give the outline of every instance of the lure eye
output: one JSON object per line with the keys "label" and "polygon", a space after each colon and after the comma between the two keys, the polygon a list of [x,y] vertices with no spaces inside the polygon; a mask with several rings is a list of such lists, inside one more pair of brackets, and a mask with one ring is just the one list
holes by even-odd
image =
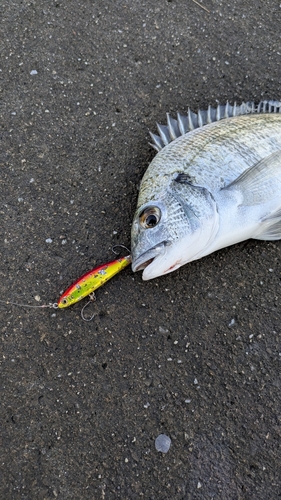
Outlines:
{"label": "lure eye", "polygon": [[67,303],[67,299],[65,298],[63,299],[62,299],[61,303],[64,305],[68,304]]}
{"label": "lure eye", "polygon": [[140,224],[143,228],[148,229],[153,228],[159,223],[161,216],[161,212],[159,208],[155,206],[156,207],[147,207],[140,215]]}

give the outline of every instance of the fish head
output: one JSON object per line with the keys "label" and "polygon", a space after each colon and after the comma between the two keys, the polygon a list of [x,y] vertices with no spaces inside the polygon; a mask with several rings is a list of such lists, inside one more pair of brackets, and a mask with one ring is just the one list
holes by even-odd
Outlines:
{"label": "fish head", "polygon": [[166,186],[161,188],[161,192],[158,191],[157,196],[148,191],[148,200],[145,199],[144,193],[140,191],[139,199],[143,202],[137,209],[133,221],[131,234],[132,268],[133,272],[143,270],[142,280],[148,280],[171,272],[188,262],[200,258],[217,233],[218,227],[218,215],[215,201],[209,191],[203,187],[193,185],[182,175],[178,173],[172,176]]}

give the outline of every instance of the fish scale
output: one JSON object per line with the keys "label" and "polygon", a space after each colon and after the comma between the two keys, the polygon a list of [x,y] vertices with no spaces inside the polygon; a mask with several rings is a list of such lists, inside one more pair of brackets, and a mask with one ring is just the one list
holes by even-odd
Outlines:
{"label": "fish scale", "polygon": [[[227,104],[196,113],[189,111],[187,117],[179,114],[177,120],[168,116],[168,126],[157,125],[160,136],[151,135],[158,153],[149,166],[142,180],[132,230],[132,270],[144,269],[143,279],[148,279],[170,272],[184,264],[225,246],[250,238],[265,239],[281,239],[281,221],[280,217],[281,205],[281,154],[281,103],[277,101],[263,101],[257,105],[243,102],[241,106]],[[145,224],[145,215],[149,208],[149,224]],[[180,215],[177,219],[175,205]]]}

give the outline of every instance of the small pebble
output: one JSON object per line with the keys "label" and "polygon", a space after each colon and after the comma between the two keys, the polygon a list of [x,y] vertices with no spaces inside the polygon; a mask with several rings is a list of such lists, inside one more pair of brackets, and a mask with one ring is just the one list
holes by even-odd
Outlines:
{"label": "small pebble", "polygon": [[47,238],[46,241],[46,243],[52,243],[53,240],[51,238]]}
{"label": "small pebble", "polygon": [[38,74],[37,70],[31,70],[30,73],[30,75],[37,75]]}
{"label": "small pebble", "polygon": [[158,329],[160,334],[170,333],[169,332],[169,330],[161,326],[160,325]]}
{"label": "small pebble", "polygon": [[165,434],[161,434],[156,438],[155,443],[155,447],[158,452],[166,453],[169,451],[171,443],[171,439],[166,435]]}

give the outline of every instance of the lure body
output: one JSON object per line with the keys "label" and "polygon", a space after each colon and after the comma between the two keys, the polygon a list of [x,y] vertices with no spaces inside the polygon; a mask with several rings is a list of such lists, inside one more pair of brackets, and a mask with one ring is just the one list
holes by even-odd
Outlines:
{"label": "lure body", "polygon": [[97,267],[86,273],[72,284],[62,295],[59,299],[58,304],[58,308],[64,308],[74,304],[89,295],[131,263],[131,256],[129,255]]}

